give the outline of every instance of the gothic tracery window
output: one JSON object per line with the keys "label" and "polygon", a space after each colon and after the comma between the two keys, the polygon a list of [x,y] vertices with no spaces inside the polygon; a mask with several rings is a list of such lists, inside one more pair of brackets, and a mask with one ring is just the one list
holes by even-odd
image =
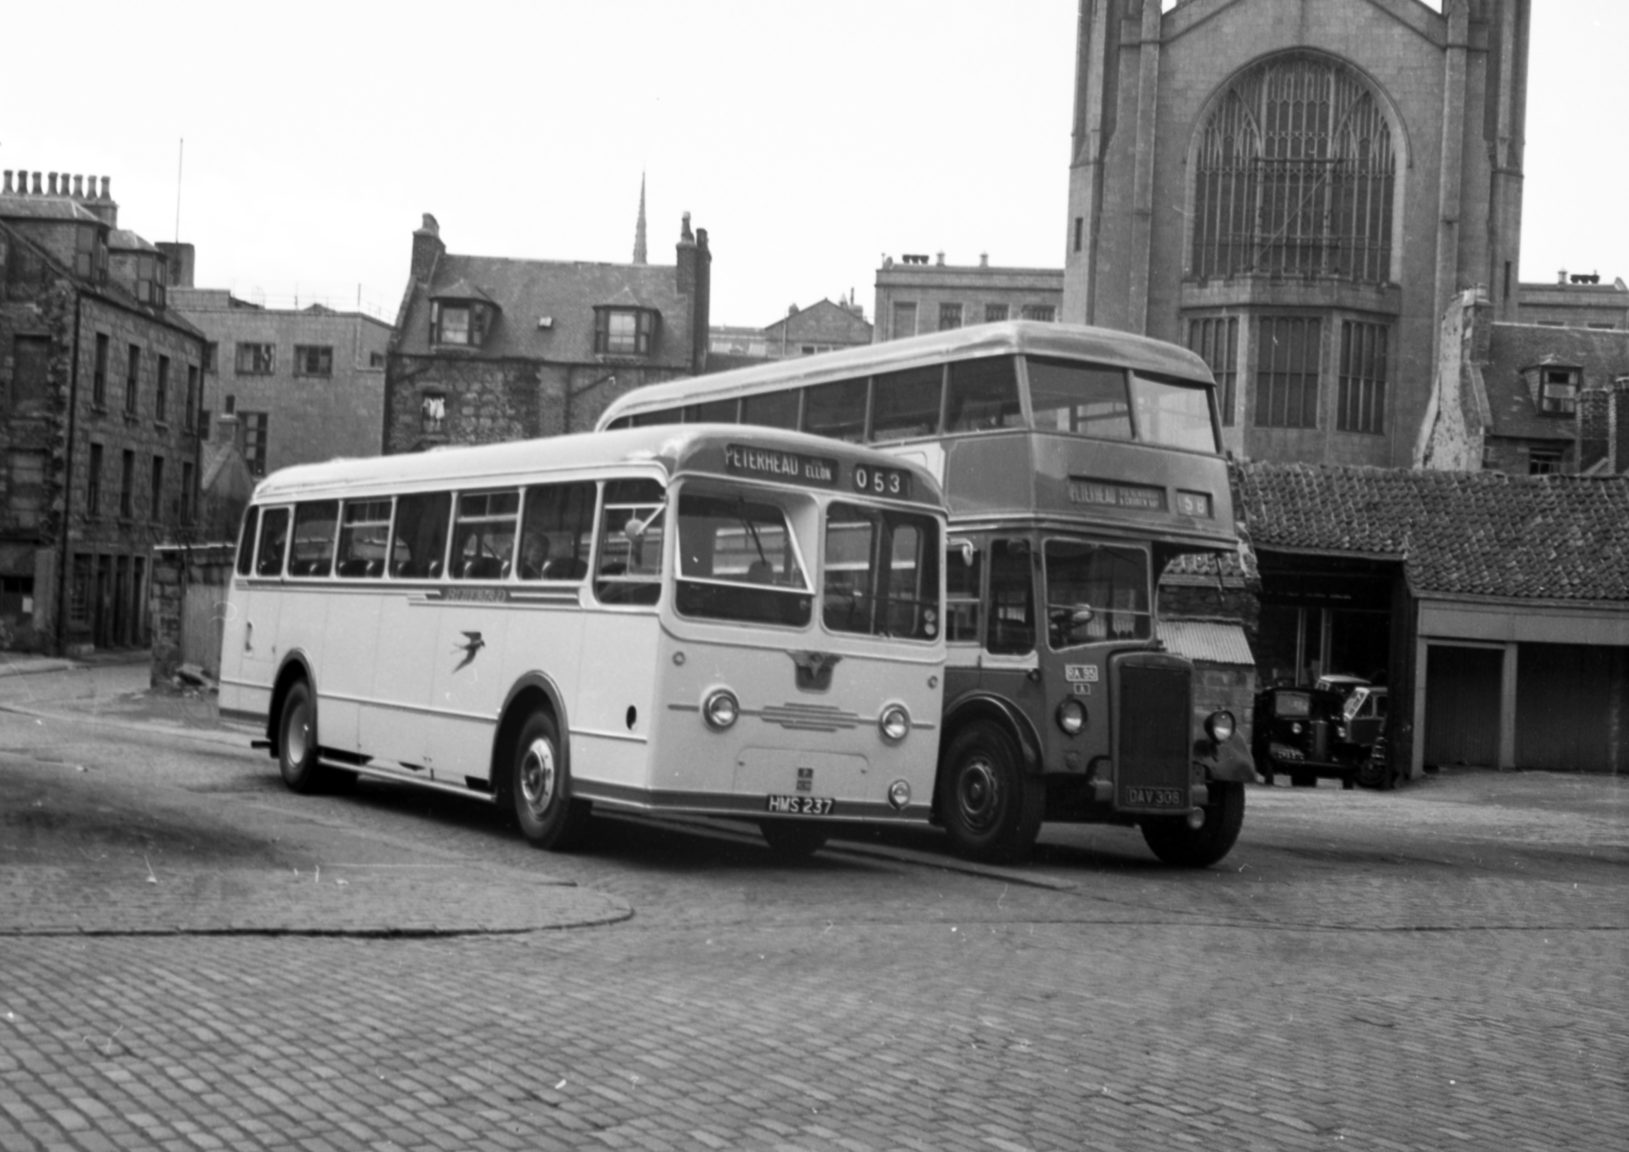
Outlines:
{"label": "gothic tracery window", "polygon": [[1321,55],[1299,52],[1272,57],[1243,73],[1220,100],[1201,131],[1197,153],[1191,275],[1202,278],[1255,274],[1327,278],[1379,284],[1390,279],[1395,153],[1390,127],[1372,91],[1351,68]]}

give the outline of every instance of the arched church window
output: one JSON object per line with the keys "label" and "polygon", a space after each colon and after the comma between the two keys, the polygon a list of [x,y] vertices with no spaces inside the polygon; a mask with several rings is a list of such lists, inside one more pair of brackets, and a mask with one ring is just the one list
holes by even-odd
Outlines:
{"label": "arched church window", "polygon": [[1376,283],[1390,279],[1396,157],[1390,127],[1371,89],[1352,68],[1320,55],[1298,51],[1269,58],[1240,75],[1220,99],[1201,130],[1196,158],[1191,275],[1202,279],[1251,274],[1324,278]]}

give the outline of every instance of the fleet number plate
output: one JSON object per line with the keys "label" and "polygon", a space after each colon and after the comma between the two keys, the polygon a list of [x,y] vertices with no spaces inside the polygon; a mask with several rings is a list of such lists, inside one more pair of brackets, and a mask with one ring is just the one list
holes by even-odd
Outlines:
{"label": "fleet number plate", "polygon": [[1166,808],[1179,808],[1185,806],[1182,789],[1155,787],[1128,787],[1125,792],[1127,806]]}
{"label": "fleet number plate", "polygon": [[775,814],[811,816],[825,816],[832,814],[835,804],[833,798],[789,795],[769,795],[766,800],[766,811]]}

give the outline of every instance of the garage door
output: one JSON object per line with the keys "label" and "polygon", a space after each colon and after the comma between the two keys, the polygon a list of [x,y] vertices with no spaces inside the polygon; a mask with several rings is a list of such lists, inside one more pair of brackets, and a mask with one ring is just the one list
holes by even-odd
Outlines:
{"label": "garage door", "polygon": [[1504,652],[1496,649],[1433,645],[1428,649],[1426,702],[1425,763],[1432,765],[1460,764],[1496,767],[1498,750],[1500,687]]}
{"label": "garage door", "polygon": [[1524,643],[1518,649],[1516,763],[1521,768],[1612,773],[1629,771],[1629,737],[1623,730],[1629,716],[1624,697],[1629,677],[1629,650],[1614,647]]}

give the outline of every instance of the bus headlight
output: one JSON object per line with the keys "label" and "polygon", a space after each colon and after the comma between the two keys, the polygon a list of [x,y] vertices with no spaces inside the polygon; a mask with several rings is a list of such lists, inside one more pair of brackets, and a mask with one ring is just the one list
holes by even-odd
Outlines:
{"label": "bus headlight", "polygon": [[888,800],[891,806],[897,811],[902,811],[909,805],[911,794],[909,783],[902,778],[891,783],[888,790]]}
{"label": "bus headlight", "polygon": [[879,717],[878,726],[883,739],[890,743],[897,743],[905,739],[910,729],[911,724],[909,715],[904,706],[896,703],[885,707]]}
{"label": "bus headlight", "polygon": [[1206,730],[1211,739],[1218,743],[1224,743],[1231,738],[1235,730],[1235,719],[1231,712],[1223,710],[1211,713],[1205,723]]}
{"label": "bus headlight", "polygon": [[1083,702],[1070,696],[1059,703],[1055,716],[1057,724],[1064,733],[1072,736],[1081,732],[1087,724],[1087,712]]}
{"label": "bus headlight", "polygon": [[717,688],[708,693],[702,704],[702,713],[705,721],[709,727],[717,731],[722,731],[731,727],[737,720],[739,713],[739,703],[735,695],[726,688]]}

